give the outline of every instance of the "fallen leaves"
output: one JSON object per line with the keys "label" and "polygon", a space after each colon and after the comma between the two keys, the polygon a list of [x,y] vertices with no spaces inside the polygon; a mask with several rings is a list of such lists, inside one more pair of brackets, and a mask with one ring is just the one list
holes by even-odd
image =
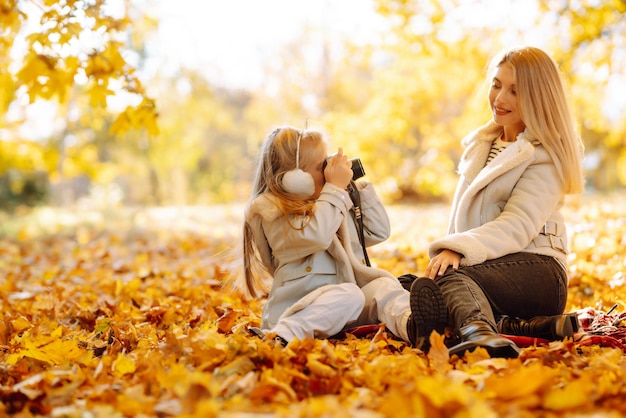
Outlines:
{"label": "fallen leaves", "polygon": [[[83,417],[138,416],[235,416],[249,413],[261,416],[406,417],[510,417],[588,415],[612,417],[626,414],[622,400],[626,395],[626,358],[621,349],[579,344],[569,340],[524,348],[519,359],[492,359],[480,348],[462,358],[450,357],[442,336],[433,333],[429,355],[405,345],[380,326],[364,339],[348,334],[342,340],[316,340],[292,341],[287,347],[249,335],[246,326],[258,326],[263,301],[248,301],[228,286],[230,265],[223,249],[234,245],[232,235],[216,238],[206,231],[79,228],[76,232],[0,239],[0,414],[28,417],[33,415]],[[567,310],[591,306],[600,309],[616,304],[623,312],[626,229],[623,210],[600,201],[588,202],[568,215],[573,221],[570,296]],[[402,219],[390,209],[402,234],[371,254],[375,262],[397,274],[423,270],[425,247],[410,244],[408,224],[417,224],[414,219]],[[439,233],[420,231],[422,237]]]}

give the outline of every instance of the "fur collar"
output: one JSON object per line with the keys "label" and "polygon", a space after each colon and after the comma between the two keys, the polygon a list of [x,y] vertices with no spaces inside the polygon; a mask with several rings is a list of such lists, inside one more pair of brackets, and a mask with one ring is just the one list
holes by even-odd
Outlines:
{"label": "fur collar", "polygon": [[517,136],[517,140],[504,150],[485,168],[485,164],[493,142],[502,132],[502,128],[494,124],[478,129],[463,139],[462,144],[466,147],[458,168],[459,174],[464,176],[469,184],[473,187],[481,188],[503,173],[512,169],[526,161],[533,155],[535,146],[539,144],[539,141],[531,137],[529,131],[525,130]]}
{"label": "fur collar", "polygon": [[272,221],[274,220],[283,214],[280,206],[279,199],[271,193],[263,193],[251,201],[246,207],[244,212],[245,216],[248,220],[257,215],[267,221]]}

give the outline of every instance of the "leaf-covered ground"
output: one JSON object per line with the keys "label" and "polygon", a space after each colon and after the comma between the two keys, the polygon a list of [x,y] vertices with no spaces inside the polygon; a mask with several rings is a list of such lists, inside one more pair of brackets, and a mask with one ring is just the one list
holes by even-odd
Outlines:
{"label": "leaf-covered ground", "polygon": [[[382,329],[366,338],[294,341],[285,350],[248,335],[245,327],[258,324],[263,301],[247,301],[224,284],[234,273],[230,252],[237,246],[241,207],[210,208],[94,213],[78,213],[44,210],[17,220],[3,218],[4,238],[0,237],[0,416],[101,417],[239,416],[332,417],[616,417],[626,415],[626,356],[623,350],[596,345],[582,346],[570,341],[525,348],[519,360],[490,359],[482,349],[462,359],[450,357],[438,337],[429,356],[394,339]],[[622,198],[583,198],[571,202],[567,213],[572,251],[568,311],[590,306],[605,310],[617,303],[619,312],[625,308],[626,207]],[[393,226],[392,239],[371,252],[375,263],[397,274],[424,271],[427,242],[445,231],[446,206],[390,208]]]}

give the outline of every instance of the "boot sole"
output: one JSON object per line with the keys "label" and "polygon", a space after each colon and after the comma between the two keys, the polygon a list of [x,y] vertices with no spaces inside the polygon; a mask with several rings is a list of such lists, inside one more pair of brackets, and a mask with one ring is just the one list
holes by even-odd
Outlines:
{"label": "boot sole", "polygon": [[411,311],[418,328],[417,337],[423,340],[420,348],[426,351],[429,347],[429,337],[434,330],[440,334],[444,333],[448,318],[448,312],[445,300],[438,286],[433,280],[424,277],[416,279],[412,284],[410,291],[410,303]]}
{"label": "boot sole", "polygon": [[471,352],[479,347],[483,347],[487,351],[491,358],[518,358],[521,350],[513,343],[508,341],[504,338],[503,339],[502,344],[493,345],[483,344],[473,341],[467,341],[450,348],[449,351],[450,356],[456,355],[461,359],[467,351]]}

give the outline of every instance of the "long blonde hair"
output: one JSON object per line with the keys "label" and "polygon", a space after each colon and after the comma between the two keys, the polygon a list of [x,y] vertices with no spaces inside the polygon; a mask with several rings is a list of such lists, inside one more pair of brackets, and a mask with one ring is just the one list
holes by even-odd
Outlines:
{"label": "long blonde hair", "polygon": [[582,167],[582,158],[584,147],[575,125],[575,121],[571,107],[567,99],[564,82],[558,66],[550,56],[540,49],[533,47],[520,47],[506,50],[494,60],[492,65],[494,69],[508,62],[513,68],[516,80],[517,94],[521,119],[533,138],[539,140],[546,149],[558,169],[566,194],[584,192],[584,179]]}
{"label": "long blonde hair", "polygon": [[[256,198],[265,193],[271,193],[280,204],[280,209],[292,228],[299,228],[291,224],[290,219],[295,216],[300,216],[306,219],[312,215],[315,205],[315,198],[300,198],[285,191],[282,182],[283,177],[287,172],[296,168],[296,155],[298,136],[300,136],[300,147],[299,162],[300,168],[312,166],[320,157],[325,156],[326,148],[321,132],[313,130],[301,130],[287,126],[274,129],[267,137],[262,145],[258,160],[252,195],[248,203],[249,206]],[[265,264],[261,258],[255,241],[266,237],[254,237],[254,230],[246,217],[243,228],[243,254],[245,287],[252,297],[256,297],[267,290],[267,281],[274,268]]]}

